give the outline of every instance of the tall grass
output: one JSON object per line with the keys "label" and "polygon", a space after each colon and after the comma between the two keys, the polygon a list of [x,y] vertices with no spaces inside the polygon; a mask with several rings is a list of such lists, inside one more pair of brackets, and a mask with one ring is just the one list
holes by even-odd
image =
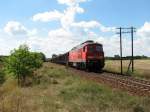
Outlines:
{"label": "tall grass", "polygon": [[150,110],[150,98],[148,97],[142,97],[132,96],[127,93],[124,93],[118,90],[112,89],[106,86],[96,83],[92,81],[88,81],[81,78],[75,73],[73,73],[69,70],[65,69],[65,67],[63,66],[59,66],[55,64],[47,63],[45,63],[43,67],[35,72],[34,74],[34,78],[31,86],[26,87],[22,88],[18,87],[17,86],[16,80],[11,78],[4,83],[0,88],[0,112],[144,112],[149,112]]}
{"label": "tall grass", "polygon": [[[134,66],[134,70],[133,74],[131,71],[131,67],[130,69],[128,73],[127,73],[129,62],[129,60],[124,60],[123,63],[123,73],[125,74],[129,74],[138,78],[141,78],[150,80],[150,66],[149,68],[150,64],[150,60],[135,60]],[[120,73],[121,72],[120,61],[118,60],[106,60],[104,70],[115,72],[116,72]]]}

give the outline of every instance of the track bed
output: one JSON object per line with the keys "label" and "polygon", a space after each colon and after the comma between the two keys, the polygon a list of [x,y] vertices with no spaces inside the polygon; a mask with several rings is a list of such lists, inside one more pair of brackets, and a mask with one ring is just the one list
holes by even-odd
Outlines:
{"label": "track bed", "polygon": [[76,73],[82,77],[86,79],[95,81],[101,83],[111,86],[111,87],[120,89],[124,91],[126,91],[134,95],[143,96],[150,96],[150,81],[143,80],[141,79],[137,79],[133,77],[129,76],[125,76],[119,75],[112,73],[103,72],[99,73],[87,72],[79,70],[77,70],[73,68],[69,68],[67,69],[74,71],[72,72]]}

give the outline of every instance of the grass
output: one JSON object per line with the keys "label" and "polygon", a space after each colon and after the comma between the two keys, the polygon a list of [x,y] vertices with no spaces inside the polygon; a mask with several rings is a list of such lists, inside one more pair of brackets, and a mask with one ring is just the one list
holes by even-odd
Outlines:
{"label": "grass", "polygon": [[[134,75],[136,77],[142,78],[150,80],[150,60],[135,60],[134,63],[135,61],[134,66],[135,64],[135,69],[133,70],[135,70],[133,74],[131,75]],[[109,71],[118,72],[120,73],[120,61],[118,60],[106,60],[105,67],[104,69]],[[129,64],[129,60],[124,60],[123,63],[123,72],[126,73],[127,71],[128,66]]]}
{"label": "grass", "polygon": [[21,88],[17,87],[17,82],[14,78],[9,78],[0,88],[0,112],[149,112],[150,110],[150,98],[148,97],[142,97],[132,96],[126,93],[122,92],[118,90],[112,89],[106,86],[90,81],[85,80],[79,77],[77,74],[65,69],[65,67],[63,66],[58,65],[50,63],[45,63],[42,68],[36,71],[34,75],[34,78],[31,85],[27,87]]}

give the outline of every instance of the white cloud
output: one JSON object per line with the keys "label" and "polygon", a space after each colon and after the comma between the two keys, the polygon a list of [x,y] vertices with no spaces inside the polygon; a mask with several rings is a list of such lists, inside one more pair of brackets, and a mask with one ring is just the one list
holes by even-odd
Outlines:
{"label": "white cloud", "polygon": [[116,27],[106,27],[101,24],[100,27],[100,31],[105,32],[116,32]]}
{"label": "white cloud", "polygon": [[[137,31],[135,35],[134,36],[134,55],[145,55],[150,56],[150,22],[145,22],[144,25],[137,29]],[[113,36],[109,37],[100,37],[95,41],[101,42],[104,46],[104,50],[106,55],[111,56],[116,54],[120,54],[119,51],[120,48],[119,43],[119,36]],[[131,41],[130,36],[126,37],[126,35],[123,35],[123,54],[124,56],[129,55],[131,55]],[[107,28],[109,29],[108,26]]]}
{"label": "white cloud", "polygon": [[72,32],[66,31],[65,29],[61,28],[60,29],[49,31],[49,35],[48,33],[49,37],[62,38],[71,38],[73,36]]}
{"label": "white cloud", "polygon": [[23,25],[19,22],[17,21],[9,21],[5,26],[3,29],[5,33],[9,34],[11,36],[22,36],[26,37],[35,35],[37,33],[37,29],[28,29]]}
{"label": "white cloud", "polygon": [[143,54],[148,55],[150,56],[150,22],[145,22],[143,26],[141,28],[137,29],[137,34],[136,32],[137,39],[135,41],[136,46],[135,46],[139,54]]}
{"label": "white cloud", "polygon": [[87,29],[99,27],[101,25],[96,21],[92,21],[86,22],[87,21],[82,21],[77,23],[75,22],[71,24],[73,27],[77,27]]}
{"label": "white cloud", "polygon": [[51,57],[52,54],[59,54],[64,53],[68,51],[72,48],[80,43],[80,40],[79,40],[73,37],[75,36],[70,32],[66,31],[63,29],[57,29],[55,30],[49,31],[49,35],[46,37],[45,38],[41,37],[31,37],[25,42],[33,49],[31,50],[41,51],[47,55],[47,57]]}
{"label": "white cloud", "polygon": [[143,37],[150,37],[150,22],[145,22],[143,26],[139,29],[137,31],[137,35]]}
{"label": "white cloud", "polygon": [[74,23],[76,14],[79,13],[83,13],[84,11],[85,10],[77,6],[73,7],[69,7],[65,10],[64,11],[64,16],[60,19],[62,27],[66,29],[69,29],[72,23]]}
{"label": "white cloud", "polygon": [[75,15],[78,13],[83,13],[84,11],[85,10],[77,5],[75,6],[70,6],[65,10],[62,12],[60,12],[56,10],[42,13],[35,14],[32,18],[33,21],[37,21],[46,22],[57,20],[60,22],[62,27],[66,29],[69,29],[70,25],[74,22],[75,18]]}
{"label": "white cloud", "polygon": [[64,4],[71,6],[76,5],[82,2],[86,2],[88,0],[56,0],[59,2],[57,3]]}
{"label": "white cloud", "polygon": [[103,36],[96,38],[98,39],[94,40],[102,44],[103,44],[104,51],[106,56],[112,56],[116,54],[119,54],[119,36],[118,38],[115,34],[114,36],[108,37],[101,37]]}
{"label": "white cloud", "polygon": [[9,21],[4,28],[4,31],[10,35],[26,35],[27,33],[27,29],[20,23],[16,21]]}
{"label": "white cloud", "polygon": [[25,39],[15,39],[8,35],[2,31],[0,33],[0,44],[1,42],[0,47],[0,55],[9,55],[10,51],[17,47],[21,44],[23,44],[24,40]]}
{"label": "white cloud", "polygon": [[[23,43],[24,43],[28,44],[33,51],[37,51],[44,52],[49,58],[53,53],[57,54],[64,53],[68,51],[75,46],[88,39],[92,39],[99,42],[103,44],[105,54],[111,56],[117,54],[119,54],[119,37],[115,35],[109,37],[101,36],[93,29],[97,29],[103,32],[115,32],[115,27],[107,27],[100,23],[100,22],[94,20],[86,21],[84,20],[76,22],[76,15],[79,14],[84,13],[84,9],[78,5],[80,4],[79,3],[88,1],[86,0],[58,0],[58,3],[67,5],[67,8],[62,11],[57,11],[57,10],[40,13],[36,14],[32,17],[33,21],[37,21],[46,22],[55,21],[59,22],[61,26],[59,28],[50,30],[47,34],[47,36],[43,36],[39,35],[41,34],[40,30],[34,29],[29,29],[19,22],[15,21],[11,21],[7,23],[4,29],[5,33],[4,35],[0,35],[0,53],[3,54],[8,54],[9,51]],[[137,32],[136,36],[134,40],[134,46],[135,54],[137,55],[141,55],[145,54],[150,56],[150,23],[146,22],[141,28],[137,30]],[[131,45],[130,39],[124,37],[123,41],[124,55],[130,55],[130,43]],[[22,38],[17,39],[17,40],[11,37],[14,37],[18,35],[23,35],[27,37],[27,38],[22,39]],[[0,34],[2,34],[2,32],[0,29]],[[7,32],[10,36],[6,35]],[[2,38],[4,37],[9,37],[7,38]],[[6,48],[4,49],[6,50],[2,49],[1,48]]]}
{"label": "white cloud", "polygon": [[55,20],[59,20],[63,15],[63,14],[56,10],[52,11],[41,13],[37,13],[39,14],[34,15],[32,19],[34,20],[32,21],[38,21],[47,22]]}
{"label": "white cloud", "polygon": [[99,28],[101,32],[115,32],[115,27],[106,27],[98,22],[99,21],[93,21],[95,20],[89,21],[84,21],[76,22],[75,19],[77,13],[80,13],[78,14],[84,13],[84,9],[79,6],[79,3],[88,1],[86,0],[58,0],[58,3],[62,4],[66,4],[69,6],[62,12],[60,12],[56,10],[42,13],[39,13],[33,16],[33,21],[38,21],[47,22],[55,20],[58,20],[60,23],[62,28],[63,28],[67,30],[71,29],[72,27],[76,29],[80,28],[80,30],[88,30],[92,28]]}
{"label": "white cloud", "polygon": [[84,30],[86,30],[94,28],[99,28],[101,32],[116,32],[116,27],[106,27],[98,22],[93,20],[94,21],[87,21],[75,22],[71,24],[71,26],[79,28],[84,28]]}
{"label": "white cloud", "polygon": [[29,30],[28,29],[28,34],[26,35],[30,36],[33,36],[37,34],[38,32],[36,28],[35,29]]}
{"label": "white cloud", "polygon": [[78,6],[80,5],[75,5],[77,6],[70,6],[62,13],[56,10],[55,11],[51,11],[37,14],[33,16],[33,21],[38,21],[47,22],[55,20],[59,20],[61,24],[61,25],[63,28],[68,30],[69,29],[72,27],[77,28],[83,28],[84,30],[94,28],[98,28],[101,30],[99,31],[106,32],[113,32],[117,31],[115,29],[115,27],[106,27],[98,22],[93,20],[91,21],[87,21],[75,22],[75,17],[77,13],[83,13],[84,11],[84,9],[80,7]]}

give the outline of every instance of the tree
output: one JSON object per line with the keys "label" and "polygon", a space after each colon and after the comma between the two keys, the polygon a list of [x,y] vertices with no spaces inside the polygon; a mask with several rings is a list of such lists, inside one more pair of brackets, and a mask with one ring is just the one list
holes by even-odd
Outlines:
{"label": "tree", "polygon": [[40,55],[42,60],[45,62],[46,62],[46,57],[44,53],[40,52],[39,55]]}
{"label": "tree", "polygon": [[11,51],[11,55],[6,59],[5,64],[5,70],[10,73],[18,79],[18,85],[23,84],[24,86],[26,79],[26,77],[32,74],[33,72],[33,71],[42,66],[42,61],[43,63],[41,56],[40,57],[39,53],[34,52],[30,52],[28,46],[26,45],[22,45],[17,49],[13,49],[15,50]]}
{"label": "tree", "polygon": [[56,58],[57,56],[58,55],[54,54],[53,53],[52,58]]}
{"label": "tree", "polygon": [[120,56],[118,55],[114,55],[114,59],[120,59]]}

